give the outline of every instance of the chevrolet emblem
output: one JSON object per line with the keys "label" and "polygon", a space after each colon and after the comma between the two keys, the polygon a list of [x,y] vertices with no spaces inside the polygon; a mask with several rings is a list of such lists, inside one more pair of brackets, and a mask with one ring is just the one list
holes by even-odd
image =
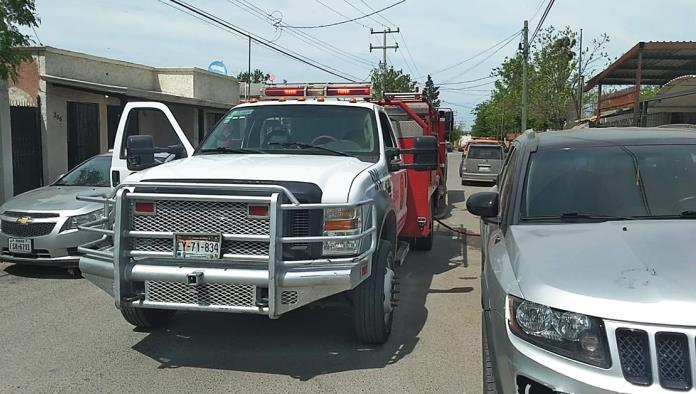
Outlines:
{"label": "chevrolet emblem", "polygon": [[28,216],[24,216],[19,218],[16,220],[16,223],[24,225],[28,225],[29,223],[33,222],[33,218],[32,218]]}

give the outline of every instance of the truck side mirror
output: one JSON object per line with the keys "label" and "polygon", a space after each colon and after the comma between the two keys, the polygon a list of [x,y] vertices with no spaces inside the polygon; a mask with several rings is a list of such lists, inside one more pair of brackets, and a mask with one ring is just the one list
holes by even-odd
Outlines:
{"label": "truck side mirror", "polygon": [[413,157],[414,169],[418,171],[430,171],[438,169],[438,139],[434,136],[420,136],[415,138],[414,142]]}
{"label": "truck side mirror", "polygon": [[134,135],[127,138],[126,148],[127,150],[127,169],[134,171],[138,171],[153,167],[157,164],[154,157],[155,151],[153,137],[150,135]]}
{"label": "truck side mirror", "polygon": [[499,194],[496,192],[480,192],[472,195],[467,199],[466,206],[467,210],[474,215],[479,216],[485,220],[485,219],[497,217],[499,210]]}

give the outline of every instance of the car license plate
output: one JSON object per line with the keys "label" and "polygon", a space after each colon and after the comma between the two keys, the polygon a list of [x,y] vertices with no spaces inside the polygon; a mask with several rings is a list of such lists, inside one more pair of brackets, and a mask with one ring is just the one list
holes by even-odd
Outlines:
{"label": "car license plate", "polygon": [[25,239],[9,238],[9,253],[26,254],[32,254],[32,239]]}
{"label": "car license plate", "polygon": [[486,166],[480,166],[479,168],[479,172],[490,172],[490,167]]}
{"label": "car license plate", "polygon": [[219,259],[221,255],[220,253],[221,247],[221,235],[217,234],[175,234],[175,248],[174,253],[176,258],[205,259]]}

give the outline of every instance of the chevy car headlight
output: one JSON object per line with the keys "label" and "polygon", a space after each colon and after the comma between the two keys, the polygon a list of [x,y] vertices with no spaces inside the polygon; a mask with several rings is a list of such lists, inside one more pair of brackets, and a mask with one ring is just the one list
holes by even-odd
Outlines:
{"label": "chevy car headlight", "polygon": [[70,217],[64,224],[60,232],[64,231],[76,229],[80,226],[100,219],[104,219],[104,209],[101,209],[85,214]]}
{"label": "chevy car headlight", "polygon": [[[324,210],[323,236],[348,236],[360,234],[362,227],[362,207],[353,207],[351,208],[328,208]],[[361,240],[342,240],[338,241],[323,241],[323,254],[329,256],[335,256],[354,255],[359,254],[361,244]]]}
{"label": "chevy car headlight", "polygon": [[515,335],[537,346],[566,357],[598,367],[607,369],[611,366],[605,329],[602,319],[572,312],[560,310],[514,297],[508,295],[509,318],[508,322],[511,330]]}

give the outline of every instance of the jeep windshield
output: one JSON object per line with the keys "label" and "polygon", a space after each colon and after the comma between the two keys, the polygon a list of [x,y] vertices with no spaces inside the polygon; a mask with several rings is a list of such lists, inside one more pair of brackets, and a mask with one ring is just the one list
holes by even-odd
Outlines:
{"label": "jeep windshield", "polygon": [[696,145],[643,145],[639,146],[602,146],[545,150],[531,154],[521,200],[521,221],[536,222],[550,221],[556,222],[598,221],[636,219],[696,219]]}
{"label": "jeep windshield", "polygon": [[250,106],[233,109],[220,121],[196,151],[196,154],[229,154],[252,153],[312,155],[354,156],[362,160],[376,162],[379,156],[378,135],[374,112],[368,108],[354,106],[332,105],[288,104]]}

